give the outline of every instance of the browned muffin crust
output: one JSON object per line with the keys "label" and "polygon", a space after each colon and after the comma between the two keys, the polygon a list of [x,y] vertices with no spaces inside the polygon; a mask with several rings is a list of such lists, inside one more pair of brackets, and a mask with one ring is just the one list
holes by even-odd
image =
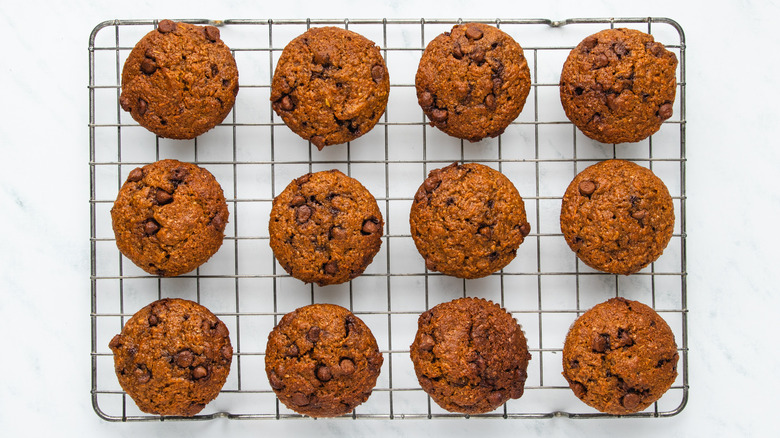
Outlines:
{"label": "browned muffin crust", "polygon": [[362,274],[380,249],[384,224],[382,216],[375,199],[361,183],[337,170],[331,170],[306,174],[294,180],[274,200],[269,223],[270,244],[276,258],[280,264],[290,275],[307,283],[314,282],[321,286],[346,282]]}
{"label": "browned muffin crust", "polygon": [[229,214],[221,187],[210,172],[193,164],[170,159],[159,161],[131,171],[121,189],[111,210],[112,222],[118,248],[129,259],[139,267],[149,273],[164,276],[176,276],[193,270],[208,260],[221,246]]}
{"label": "browned muffin crust", "polygon": [[233,352],[227,327],[209,310],[195,302],[179,299],[163,299],[154,302],[140,310],[127,321],[121,332],[112,339],[109,345],[114,355],[115,370],[120,384],[143,412],[159,415],[192,416],[201,411],[207,403],[216,398],[227,378],[231,364]]}
{"label": "browned muffin crust", "polygon": [[563,374],[575,395],[588,405],[602,412],[613,414],[628,414],[642,411],[660,398],[672,385],[677,375],[676,368],[679,356],[673,334],[667,323],[651,308],[639,302],[618,298],[614,298],[596,306],[578,318],[568,332],[563,351]]}
{"label": "browned muffin crust", "polygon": [[385,111],[389,94],[389,74],[379,49],[373,42],[354,32],[334,27],[311,28],[284,47],[274,72],[270,99],[274,110],[291,130],[303,138],[310,141],[320,150],[326,146],[344,143],[356,139],[371,130]]}
{"label": "browned muffin crust", "polygon": [[463,298],[440,304],[420,315],[418,322],[418,331],[409,350],[420,385],[436,403],[448,411],[473,414],[491,412],[511,398],[516,399],[522,396],[527,375],[528,362],[531,358],[522,329],[512,316],[498,305],[487,300],[472,298]]}
{"label": "browned muffin crust", "polygon": [[474,142],[487,137],[497,137],[520,114],[530,90],[530,71],[522,49],[510,36],[494,26],[478,23],[466,23],[452,27],[450,32],[443,33],[429,43],[420,60],[415,81],[418,101],[432,125],[452,136]]}
{"label": "browned muffin crust", "polygon": [[159,136],[176,139],[192,139],[204,133],[223,121],[233,107],[238,89],[238,70],[230,50],[221,40],[218,28],[211,26],[198,26],[166,20],[161,20],[156,30],[150,32],[137,43],[125,62],[122,73],[122,91],[119,101],[122,109],[129,112],[138,123]]}
{"label": "browned muffin crust", "polygon": [[568,245],[584,263],[593,268],[604,272],[627,275],[637,272],[659,258],[672,237],[674,225],[674,211],[672,199],[664,183],[648,169],[625,160],[608,160],[587,168],[575,177],[568,187],[563,197],[560,221],[561,229]]}
{"label": "browned muffin crust", "polygon": [[343,307],[330,304],[313,304],[296,310],[285,315],[269,335],[266,350],[266,371],[270,384],[280,401],[289,408],[299,413],[315,417],[332,417],[349,413],[358,405],[366,401],[374,388],[384,360],[373,335],[364,322]]}
{"label": "browned muffin crust", "polygon": [[560,82],[560,98],[567,117],[589,138],[605,143],[637,142],[658,131],[663,121],[672,116],[676,89],[676,56],[650,35],[636,30],[620,28],[604,30],[586,38],[572,50],[563,67]]}
{"label": "browned muffin crust", "polygon": [[510,180],[498,171],[478,163],[459,164],[454,163],[444,168],[433,170],[417,191],[411,208],[410,219],[411,234],[418,250],[424,259],[427,269],[462,278],[479,278],[500,270],[513,260],[519,246],[530,231],[530,225],[527,220],[523,200]]}

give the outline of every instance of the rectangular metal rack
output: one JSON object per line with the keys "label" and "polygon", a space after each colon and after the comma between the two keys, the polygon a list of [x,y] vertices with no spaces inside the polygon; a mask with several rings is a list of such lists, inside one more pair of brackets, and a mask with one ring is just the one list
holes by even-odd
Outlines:
{"label": "rectangular metal rack", "polygon": [[[222,20],[182,20],[192,23],[218,25],[238,64],[240,89],[235,107],[221,125],[192,141],[166,140],[149,133],[119,108],[122,64],[137,40],[156,27],[157,20],[110,20],[96,25],[89,38],[89,99],[91,255],[91,332],[92,402],[97,415],[109,421],[162,421],[162,417],[142,413],[118,385],[108,343],[133,313],[150,302],[163,297],[194,299],[214,311],[229,327],[235,354],[230,375],[221,393],[194,420],[223,417],[241,419],[302,419],[279,403],[264,376],[264,352],[267,335],[283,314],[313,302],[330,302],[349,308],[372,328],[385,359],[377,385],[369,400],[341,419],[391,419],[469,417],[441,410],[418,386],[409,355],[418,315],[436,304],[464,296],[485,297],[501,304],[523,325],[532,355],[525,395],[482,417],[511,419],[564,417],[581,418],[606,417],[576,399],[561,375],[561,348],[570,323],[592,306],[616,295],[641,301],[656,309],[674,330],[680,353],[678,380],[658,402],[633,417],[668,417],[683,411],[688,395],[685,151],[685,42],[682,27],[669,18],[532,19]],[[342,26],[366,36],[379,46],[390,71],[391,90],[387,111],[373,130],[352,143],[318,150],[291,132],[270,108],[270,85],[275,63],[286,44],[311,26]],[[560,71],[568,52],[586,36],[608,27],[630,27],[652,34],[679,58],[678,87],[673,116],[652,137],[636,144],[604,145],[584,137],[565,117],[557,94]],[[507,174],[523,196],[532,230],[512,263],[502,271],[478,280],[460,280],[427,271],[409,235],[408,215],[414,193],[429,171],[455,161],[484,163]],[[164,158],[193,162],[210,170],[224,188],[231,215],[222,249],[193,273],[174,278],[158,278],[142,272],[117,251],[111,227],[110,208],[130,169]],[[504,30],[522,45],[531,70],[532,88],[522,113],[500,137],[473,144],[452,138],[429,126],[416,100],[414,77],[420,55],[429,41],[459,22],[487,22]],[[362,276],[346,284],[326,287],[307,285],[288,276],[275,261],[268,243],[268,216],[273,198],[294,178],[306,172],[336,168],[360,180],[377,199],[386,223],[382,249]],[[672,240],[659,260],[639,273],[627,277],[600,273],[579,262],[563,241],[558,222],[562,194],[573,177],[590,164],[609,158],[627,159],[652,169],[670,187],[677,219]]]}

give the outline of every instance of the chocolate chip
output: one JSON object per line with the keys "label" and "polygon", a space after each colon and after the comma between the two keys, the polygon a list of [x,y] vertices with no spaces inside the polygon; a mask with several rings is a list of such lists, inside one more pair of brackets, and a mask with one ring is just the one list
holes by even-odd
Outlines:
{"label": "chocolate chip", "polygon": [[524,392],[524,388],[522,386],[518,387],[513,387],[510,391],[510,398],[515,399],[521,398]]}
{"label": "chocolate chip", "polygon": [[434,271],[436,270],[436,266],[433,261],[429,259],[425,259],[425,265],[428,270]]}
{"label": "chocolate chip", "polygon": [[521,225],[519,230],[521,234],[524,237],[528,236],[529,233],[530,235],[531,228],[530,223],[526,222]]}
{"label": "chocolate chip", "polygon": [[233,355],[233,350],[231,345],[224,345],[220,351],[223,358],[227,360],[231,360]]}
{"label": "chocolate chip", "polygon": [[659,117],[665,120],[669,118],[673,115],[673,107],[671,103],[666,103],[662,105],[661,105],[658,112]]}
{"label": "chocolate chip", "polygon": [[634,410],[638,408],[641,401],[641,399],[639,395],[635,393],[628,393],[622,398],[621,403],[623,407],[629,410]]}
{"label": "chocolate chip", "polygon": [[439,186],[441,181],[437,178],[428,178],[424,181],[423,186],[423,187],[427,192],[431,192],[434,190]]}
{"label": "chocolate chip", "polygon": [[159,323],[159,319],[156,315],[152,314],[148,317],[148,323],[150,327],[154,327],[155,326]]}
{"label": "chocolate chip", "polygon": [[285,111],[290,111],[294,109],[294,103],[293,103],[291,98],[287,95],[286,95],[281,99],[280,104],[280,108]]}
{"label": "chocolate chip", "polygon": [[332,374],[330,370],[327,366],[323,365],[318,367],[316,371],[316,375],[317,379],[323,382],[327,382],[328,381],[332,378]]}
{"label": "chocolate chip", "polygon": [[137,182],[142,180],[144,175],[143,176],[143,172],[141,168],[134,168],[129,174],[127,180],[131,182]]}
{"label": "chocolate chip", "polygon": [[355,365],[353,361],[351,359],[347,358],[343,358],[340,362],[339,366],[340,366],[342,372],[346,375],[351,375],[355,370]]}
{"label": "chocolate chip", "polygon": [[164,205],[169,203],[172,202],[173,198],[171,194],[163,190],[157,190],[155,198],[157,203],[160,205]]}
{"label": "chocolate chip", "polygon": [[144,227],[144,231],[147,235],[151,235],[155,233],[160,229],[159,224],[155,221],[153,219],[150,219],[145,223]]}
{"label": "chocolate chip", "polygon": [[310,397],[307,395],[300,392],[297,392],[292,395],[292,401],[295,405],[300,406],[304,406],[308,405],[310,401]]}
{"label": "chocolate chip", "polygon": [[272,371],[269,375],[269,382],[271,387],[275,390],[280,390],[284,388],[284,384],[280,378],[273,372]]}
{"label": "chocolate chip", "polygon": [[475,47],[470,54],[470,58],[475,62],[479,64],[481,64],[485,59],[485,51],[483,48],[479,47]]}
{"label": "chocolate chip", "polygon": [[427,334],[423,334],[420,339],[419,348],[422,350],[427,351],[431,351],[433,348],[435,344],[433,337]]}
{"label": "chocolate chip", "polygon": [[647,216],[648,212],[649,211],[642,209],[644,210],[639,210],[632,213],[631,215],[634,219],[641,220],[645,218]]}
{"label": "chocolate chip", "polygon": [[122,95],[121,95],[119,99],[119,102],[121,109],[127,112],[130,112],[132,108],[131,108],[129,100],[126,96]]}
{"label": "chocolate chip", "polygon": [[135,375],[138,382],[142,384],[146,383],[151,379],[151,375],[148,369],[143,365],[141,365],[141,367],[136,368],[134,372]]}
{"label": "chocolate chip", "polygon": [[619,41],[613,45],[613,50],[618,57],[619,58],[621,58],[630,52],[623,42]]}
{"label": "chocolate chip", "polygon": [[571,382],[570,386],[575,395],[579,398],[581,398],[586,394],[587,390],[585,386],[582,383],[578,382]]}
{"label": "chocolate chip", "polygon": [[208,376],[208,370],[203,366],[196,366],[192,371],[192,377],[195,379],[200,379],[205,377]]}
{"label": "chocolate chip", "polygon": [[431,111],[430,118],[435,122],[442,122],[447,120],[448,116],[448,111],[446,110],[441,109],[437,108],[435,108]]}
{"label": "chocolate chip", "polygon": [[493,94],[489,94],[484,98],[484,103],[487,108],[493,111],[496,107],[496,100],[494,95]]}
{"label": "chocolate chip", "polygon": [[504,81],[500,78],[496,77],[497,78],[493,78],[493,85],[492,89],[494,95],[498,95],[502,88],[503,82]]}
{"label": "chocolate chip", "polygon": [[175,22],[166,19],[159,22],[157,30],[162,33],[167,33],[171,32],[175,30],[177,26]]}
{"label": "chocolate chip", "polygon": [[497,406],[501,404],[504,400],[504,396],[499,392],[493,392],[488,395],[488,399],[489,403],[493,406]]}
{"label": "chocolate chip", "polygon": [[321,51],[313,53],[313,59],[314,63],[321,65],[326,65],[330,63],[330,56],[327,52]]}
{"label": "chocolate chip", "polygon": [[315,343],[320,340],[321,330],[318,326],[314,326],[312,327],[311,327],[306,336],[307,340],[312,343]]}
{"label": "chocolate chip", "polygon": [[340,240],[346,238],[348,234],[346,230],[343,228],[336,226],[335,226],[330,229],[329,236],[332,239]]}
{"label": "chocolate chip", "polygon": [[213,26],[205,26],[204,31],[206,37],[209,41],[214,42],[218,41],[220,37],[220,32],[218,28]]}
{"label": "chocolate chip", "polygon": [[592,62],[594,68],[596,68],[596,69],[605,67],[609,64],[609,60],[605,53],[601,53],[597,55],[596,55]]}
{"label": "chocolate chip", "polygon": [[588,180],[584,180],[579,183],[579,192],[584,196],[589,196],[593,194],[595,192],[596,188],[596,184],[592,181]]}
{"label": "chocolate chip", "polygon": [[653,56],[660,57],[662,56],[665,50],[665,48],[663,44],[656,42],[650,42],[646,44],[646,48]]}
{"label": "chocolate chip", "polygon": [[381,228],[376,218],[371,218],[366,220],[365,220],[362,226],[361,230],[362,234],[367,235],[373,234],[379,232]]}
{"label": "chocolate chip", "polygon": [[309,206],[305,205],[301,206],[297,208],[296,218],[299,223],[303,223],[307,222],[310,218],[312,214],[312,210]]}
{"label": "chocolate chip", "polygon": [[319,149],[317,150],[322,150],[326,145],[326,141],[324,137],[319,135],[314,135],[316,136],[311,137],[310,141]]}
{"label": "chocolate chip", "polygon": [[621,328],[619,328],[617,333],[618,343],[620,346],[625,347],[633,345],[634,341],[630,334],[629,330]]}
{"label": "chocolate chip", "polygon": [[121,343],[121,339],[122,339],[120,334],[116,334],[112,339],[109,344],[109,348],[114,349],[118,348],[122,345]]}
{"label": "chocolate chip", "polygon": [[224,219],[222,215],[218,213],[212,220],[211,223],[219,232],[223,232],[225,228],[226,224]]}
{"label": "chocolate chip", "polygon": [[183,350],[177,354],[175,360],[176,365],[183,368],[186,368],[192,365],[194,359],[194,355],[192,351],[188,350]]}
{"label": "chocolate chip", "polygon": [[331,275],[335,275],[338,271],[338,265],[336,261],[331,260],[323,266],[323,269],[326,274]]}
{"label": "chocolate chip", "polygon": [[285,354],[289,357],[295,357],[299,355],[299,349],[296,344],[291,344],[291,345],[287,347]]}
{"label": "chocolate chip", "polygon": [[604,334],[598,334],[593,336],[591,340],[591,349],[597,352],[602,353],[609,349],[609,340],[608,335]]}
{"label": "chocolate chip", "polygon": [[385,68],[381,65],[376,64],[372,67],[371,71],[371,75],[374,81],[378,83],[382,81],[384,79],[385,73]]}
{"label": "chocolate chip", "polygon": [[587,53],[588,53],[594,48],[595,48],[598,43],[598,41],[596,37],[592,35],[584,39],[580,44],[581,50]]}
{"label": "chocolate chip", "polygon": [[421,107],[426,108],[430,107],[434,104],[434,99],[431,93],[427,91],[423,91],[418,98],[418,102]]}
{"label": "chocolate chip", "polygon": [[143,116],[147,111],[148,110],[148,106],[147,102],[143,99],[139,98],[138,101],[138,105],[137,112],[139,116]]}
{"label": "chocolate chip", "polygon": [[483,36],[483,32],[482,31],[479,27],[472,25],[467,28],[465,32],[466,36],[471,39],[475,40],[479,40]]}
{"label": "chocolate chip", "polygon": [[156,71],[157,67],[155,61],[149,58],[144,58],[144,59],[141,63],[140,68],[143,73],[147,75],[151,75],[152,74]]}
{"label": "chocolate chip", "polygon": [[304,204],[306,200],[304,196],[298,195],[297,195],[293,197],[293,198],[290,205],[294,207],[296,207],[300,206]]}
{"label": "chocolate chip", "polygon": [[452,53],[454,58],[458,59],[462,59],[463,55],[463,51],[460,45],[457,41],[453,43],[452,49]]}

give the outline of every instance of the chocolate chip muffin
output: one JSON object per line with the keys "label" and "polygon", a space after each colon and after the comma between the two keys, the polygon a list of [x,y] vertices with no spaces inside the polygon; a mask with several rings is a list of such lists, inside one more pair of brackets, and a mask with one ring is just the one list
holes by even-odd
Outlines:
{"label": "chocolate chip muffin", "polygon": [[677,375],[676,368],[679,356],[673,333],[665,321],[651,308],[641,303],[620,298],[613,298],[592,308],[575,321],[567,335],[563,351],[563,374],[575,395],[588,405],[604,413],[620,415],[642,411],[660,398],[672,385]]}
{"label": "chocolate chip muffin", "polygon": [[292,276],[307,283],[313,282],[321,286],[346,282],[362,274],[380,249],[384,223],[381,213],[375,199],[360,182],[336,170],[305,174],[294,180],[274,199],[269,222],[270,245],[278,262]]}
{"label": "chocolate chip muffin", "polygon": [[608,160],[589,167],[577,175],[568,187],[563,197],[560,220],[561,229],[568,245],[584,263],[593,268],[608,273],[628,275],[637,272],[658,259],[671,239],[674,226],[674,211],[672,198],[663,182],[648,169],[624,160]]}
{"label": "chocolate chip muffin", "polygon": [[266,350],[266,371],[270,384],[280,401],[289,408],[299,413],[315,417],[333,417],[351,412],[355,407],[368,399],[376,383],[383,360],[374,337],[365,323],[345,308],[330,304],[312,304],[298,309],[285,315],[269,335]]}
{"label": "chocolate chip muffin", "polygon": [[156,29],[145,36],[137,43],[125,62],[122,73],[122,91],[119,101],[122,109],[130,113],[134,120],[152,132],[162,137],[177,139],[191,139],[206,132],[223,121],[233,107],[238,89],[238,70],[230,50],[220,39],[220,30],[212,26],[199,26],[162,19]]}
{"label": "chocolate chip muffin", "polygon": [[418,331],[409,350],[420,385],[439,406],[451,412],[474,414],[490,412],[503,404],[511,398],[516,399],[522,396],[526,379],[528,362],[531,358],[522,329],[512,316],[498,305],[488,300],[472,298],[463,298],[440,304],[420,315],[418,322]]}
{"label": "chocolate chip muffin", "polygon": [[121,386],[143,412],[157,415],[174,416],[193,416],[202,410],[208,402],[216,398],[227,378],[230,369],[233,352],[227,327],[209,310],[195,302],[179,299],[163,299],[154,302],[140,310],[126,322],[121,332],[112,339],[109,345],[114,355],[115,371]]}
{"label": "chocolate chip muffin", "polygon": [[519,246],[530,231],[530,225],[526,217],[523,200],[510,180],[498,171],[477,163],[458,164],[454,163],[444,168],[433,170],[417,191],[411,208],[410,219],[411,233],[416,246],[428,269],[456,277],[473,279],[486,276],[503,268],[513,260]]}
{"label": "chocolate chip muffin", "polygon": [[371,130],[385,111],[389,94],[389,75],[383,58],[378,47],[370,40],[354,32],[334,27],[311,28],[289,43],[284,49],[277,64],[272,81],[271,95],[272,107],[290,129],[303,138],[310,141],[320,150],[326,146],[339,144],[354,140]]}
{"label": "chocolate chip muffin", "polygon": [[676,89],[676,56],[648,34],[633,29],[608,29],[587,37],[572,50],[563,67],[560,82],[560,98],[567,117],[587,136],[603,143],[638,142],[658,131],[662,123],[672,116]]}
{"label": "chocolate chip muffin", "polygon": [[189,272],[206,262],[221,246],[229,214],[223,192],[219,184],[210,172],[193,164],[167,159],[132,170],[121,188],[111,211],[113,229],[119,250],[136,265],[150,274],[165,276],[175,276]]}
{"label": "chocolate chip muffin", "polygon": [[474,142],[487,137],[497,137],[520,114],[530,90],[530,71],[522,49],[509,35],[493,26],[477,23],[467,23],[454,26],[451,30],[438,36],[427,45],[419,64],[415,81],[418,101],[432,125],[452,136]]}

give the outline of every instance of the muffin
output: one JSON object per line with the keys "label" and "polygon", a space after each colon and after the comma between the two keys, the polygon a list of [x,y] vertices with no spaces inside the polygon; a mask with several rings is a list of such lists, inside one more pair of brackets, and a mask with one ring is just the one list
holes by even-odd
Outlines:
{"label": "muffin", "polygon": [[595,306],[577,319],[567,334],[563,351],[563,374],[575,395],[585,403],[601,412],[619,415],[629,414],[642,411],[660,398],[672,385],[677,375],[676,368],[679,356],[673,334],[667,323],[651,308],[641,303],[621,298],[613,298]]}
{"label": "muffin", "polygon": [[658,131],[662,123],[672,116],[676,89],[676,77],[677,57],[649,34],[630,29],[607,29],[587,37],[571,51],[563,67],[560,82],[560,99],[567,117],[587,136],[602,143],[638,142]]}
{"label": "muffin", "polygon": [[518,248],[530,231],[530,225],[526,217],[523,200],[510,180],[498,171],[478,163],[454,164],[433,170],[417,191],[411,208],[410,225],[413,240],[428,269],[461,278],[480,278],[502,269],[514,259]]}
{"label": "muffin", "polygon": [[175,276],[189,272],[206,262],[221,246],[229,214],[222,189],[211,173],[193,164],[169,159],[160,161],[132,170],[121,188],[111,211],[112,223],[117,245],[122,254],[148,273],[163,276]]}
{"label": "muffin", "polygon": [[624,160],[608,160],[589,167],[579,173],[569,185],[563,197],[560,220],[560,225],[566,242],[579,259],[592,268],[608,273],[628,275],[637,272],[658,259],[671,239],[674,226],[674,211],[672,199],[664,183],[648,169]]}
{"label": "muffin", "polygon": [[312,304],[298,309],[285,315],[269,335],[266,349],[265,364],[270,385],[281,402],[290,409],[301,414],[317,417],[331,417],[347,414],[369,398],[379,376],[383,358],[372,333],[362,320],[343,307],[330,304]]}
{"label": "muffin", "polygon": [[478,23],[466,23],[454,26],[451,30],[438,36],[427,45],[419,64],[415,81],[418,102],[433,126],[452,136],[474,142],[487,137],[497,137],[520,114],[530,90],[530,71],[522,49],[510,36],[494,26]]}
{"label": "muffin", "polygon": [[527,375],[528,362],[531,358],[522,329],[512,316],[498,305],[488,300],[472,298],[463,298],[440,304],[420,315],[418,322],[418,330],[410,349],[410,354],[419,383],[437,404],[448,411],[470,414],[490,413],[511,398],[516,399],[522,396]]}
{"label": "muffin", "polygon": [[179,299],[160,299],[141,309],[126,322],[121,332],[112,339],[109,345],[114,355],[115,371],[121,386],[144,413],[168,416],[193,416],[202,410],[208,402],[216,398],[227,378],[231,364],[233,352],[227,327],[209,310],[195,302]]}
{"label": "muffin", "polygon": [[362,274],[380,249],[384,223],[381,213],[375,199],[360,182],[336,170],[306,174],[294,180],[274,199],[269,222],[270,245],[278,262],[290,275],[307,283],[313,282],[321,286],[346,282]]}
{"label": "muffin", "polygon": [[150,32],[137,43],[126,60],[122,72],[122,90],[119,100],[121,108],[129,113],[141,126],[162,137],[177,139],[192,139],[206,132],[223,121],[233,107],[238,89],[238,70],[230,49],[221,41],[219,28],[211,26],[199,26],[168,20],[161,20],[156,30]]}
{"label": "muffin", "polygon": [[354,32],[334,27],[311,28],[284,47],[273,75],[270,99],[274,110],[291,130],[321,150],[326,146],[344,143],[354,140],[371,130],[385,111],[389,94],[389,75],[379,48],[373,42]]}

